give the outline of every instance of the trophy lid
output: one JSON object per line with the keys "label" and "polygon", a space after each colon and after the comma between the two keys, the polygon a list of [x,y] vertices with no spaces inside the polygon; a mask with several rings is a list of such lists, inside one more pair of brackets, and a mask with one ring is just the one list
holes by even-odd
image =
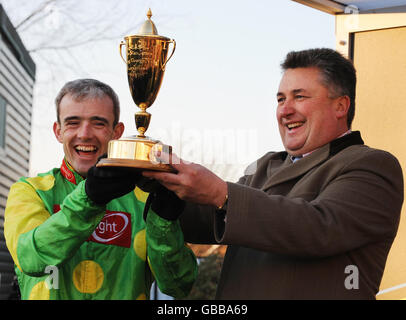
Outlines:
{"label": "trophy lid", "polygon": [[136,34],[139,35],[143,35],[141,36],[148,35],[158,35],[158,32],[156,27],[154,23],[151,19],[152,15],[151,9],[149,9],[147,13],[148,20],[146,20],[139,30],[140,31]]}

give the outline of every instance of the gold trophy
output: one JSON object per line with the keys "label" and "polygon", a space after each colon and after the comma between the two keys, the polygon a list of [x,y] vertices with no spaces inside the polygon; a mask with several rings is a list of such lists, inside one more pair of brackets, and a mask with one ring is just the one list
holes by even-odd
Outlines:
{"label": "gold trophy", "polygon": [[[164,171],[171,172],[176,171],[168,164],[172,163],[172,150],[171,146],[165,145],[158,141],[144,135],[147,130],[151,119],[151,114],[146,111],[154,102],[159,91],[167,63],[174,53],[176,46],[175,40],[158,35],[157,29],[151,19],[152,14],[150,8],[147,14],[148,18],[141,27],[138,34],[125,37],[125,42],[122,41],[119,48],[121,57],[127,66],[127,73],[130,90],[133,99],[135,103],[141,110],[135,114],[135,123],[139,134],[134,136],[109,141],[107,158],[101,159],[97,165],[98,167],[103,166],[131,167],[148,170]],[[160,152],[170,157],[158,161],[155,156],[155,152]],[[173,44],[172,52],[167,59],[170,42]],[[126,60],[122,54],[122,47],[126,46]]]}

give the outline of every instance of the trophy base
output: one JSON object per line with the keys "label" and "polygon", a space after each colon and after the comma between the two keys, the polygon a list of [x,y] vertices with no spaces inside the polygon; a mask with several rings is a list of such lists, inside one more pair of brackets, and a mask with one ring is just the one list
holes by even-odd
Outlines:
{"label": "trophy base", "polygon": [[105,158],[100,160],[96,166],[99,167],[129,167],[139,169],[140,171],[145,170],[149,170],[165,172],[170,172],[172,173],[177,172],[170,165],[164,164],[153,164],[148,161],[139,160],[135,159],[123,159],[109,158]]}
{"label": "trophy base", "polygon": [[[116,140],[110,141],[108,147],[108,157],[102,159],[97,163],[96,167],[129,167],[141,170],[149,170],[174,173],[177,171],[170,165],[172,162],[172,146],[164,145],[157,140],[153,140],[147,137],[139,137],[135,136]],[[158,160],[155,156],[156,151],[157,152],[163,153],[164,162],[162,159]]]}

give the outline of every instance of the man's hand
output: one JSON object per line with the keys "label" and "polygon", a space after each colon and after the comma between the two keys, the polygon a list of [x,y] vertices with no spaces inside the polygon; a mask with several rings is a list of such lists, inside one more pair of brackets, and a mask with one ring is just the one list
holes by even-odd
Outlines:
{"label": "man's hand", "polygon": [[140,173],[132,168],[118,167],[99,167],[93,166],[88,170],[85,186],[85,190],[89,198],[95,203],[99,205],[104,205],[114,199],[124,195],[135,189],[136,182],[142,177]]}
{"label": "man's hand", "polygon": [[172,154],[172,166],[179,172],[175,173],[171,173],[150,171],[143,171],[142,176],[155,179],[168,189],[172,191],[181,199],[200,204],[209,204],[217,207],[222,206],[226,198],[227,192],[227,183],[212,172],[204,167],[194,163],[188,163],[179,158],[174,154]]}

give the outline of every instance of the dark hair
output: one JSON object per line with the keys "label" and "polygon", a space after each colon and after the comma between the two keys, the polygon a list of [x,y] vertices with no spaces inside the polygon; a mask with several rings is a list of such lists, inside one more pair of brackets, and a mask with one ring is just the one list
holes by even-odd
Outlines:
{"label": "dark hair", "polygon": [[356,81],[356,71],[351,61],[342,56],[341,54],[334,50],[326,48],[318,48],[316,49],[312,49],[300,51],[294,51],[287,54],[285,61],[280,65],[285,72],[288,69],[301,68],[316,67],[321,71],[322,77],[321,82],[329,89],[329,93],[335,97],[347,95],[350,99],[350,105],[347,116],[347,122],[348,128],[350,128],[354,117],[355,111]]}
{"label": "dark hair", "polygon": [[106,96],[110,97],[113,103],[113,107],[114,117],[113,127],[115,127],[119,120],[120,112],[120,107],[119,100],[117,95],[111,87],[104,83],[94,79],[78,79],[66,83],[61,89],[58,94],[55,100],[57,116],[58,123],[60,123],[59,114],[60,116],[60,104],[64,96],[68,94],[76,101],[80,101],[91,98],[102,98]]}

